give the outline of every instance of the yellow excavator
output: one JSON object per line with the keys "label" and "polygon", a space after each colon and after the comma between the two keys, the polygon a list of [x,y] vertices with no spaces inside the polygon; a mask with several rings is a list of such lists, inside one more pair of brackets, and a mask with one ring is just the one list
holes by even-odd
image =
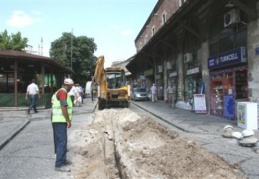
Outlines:
{"label": "yellow excavator", "polygon": [[126,79],[125,72],[124,68],[116,67],[114,67],[104,68],[104,56],[100,56],[97,60],[96,65],[93,81],[97,86],[98,102],[98,109],[100,110],[111,107],[112,106],[119,106],[123,107],[128,108],[130,104],[130,86],[126,84]]}

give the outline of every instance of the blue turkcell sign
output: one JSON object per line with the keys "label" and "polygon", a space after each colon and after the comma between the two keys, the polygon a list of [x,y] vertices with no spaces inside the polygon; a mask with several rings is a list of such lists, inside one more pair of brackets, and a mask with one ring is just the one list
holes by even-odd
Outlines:
{"label": "blue turkcell sign", "polygon": [[247,58],[246,54],[246,50],[245,47],[238,47],[240,48],[233,49],[229,51],[219,54],[215,56],[211,57],[208,58],[208,69],[221,67],[225,66],[238,63],[245,62],[246,62]]}

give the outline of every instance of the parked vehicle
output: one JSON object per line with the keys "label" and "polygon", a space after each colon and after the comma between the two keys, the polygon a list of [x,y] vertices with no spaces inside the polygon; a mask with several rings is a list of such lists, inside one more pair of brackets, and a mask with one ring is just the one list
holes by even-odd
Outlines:
{"label": "parked vehicle", "polygon": [[141,88],[133,88],[132,92],[131,93],[131,99],[135,101],[138,100],[150,100],[149,97],[149,93],[145,90],[147,89]]}

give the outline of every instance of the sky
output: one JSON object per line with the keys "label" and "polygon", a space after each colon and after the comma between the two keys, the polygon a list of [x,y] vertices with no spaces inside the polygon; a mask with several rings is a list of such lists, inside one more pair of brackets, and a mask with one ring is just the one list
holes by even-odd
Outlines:
{"label": "sky", "polygon": [[[32,46],[32,52],[39,54],[39,47],[42,44],[44,56],[49,56],[49,50],[52,42],[62,37],[62,32],[72,32],[76,36],[86,36],[89,38],[93,38],[97,46],[97,51],[93,54],[97,57],[103,55],[105,58],[105,67],[111,66],[113,61],[124,61],[136,54],[136,49],[134,41],[154,8],[158,0],[0,0],[0,33],[4,32],[4,30],[7,30],[9,35],[21,32],[22,37],[26,37],[29,41],[28,44]],[[40,42],[42,38],[43,43]]]}

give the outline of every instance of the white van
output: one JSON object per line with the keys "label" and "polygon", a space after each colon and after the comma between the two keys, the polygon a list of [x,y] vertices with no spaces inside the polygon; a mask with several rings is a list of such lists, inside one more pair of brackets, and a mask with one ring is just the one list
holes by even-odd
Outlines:
{"label": "white van", "polygon": [[91,95],[92,85],[92,81],[88,81],[86,84],[85,90],[85,94],[86,96]]}

